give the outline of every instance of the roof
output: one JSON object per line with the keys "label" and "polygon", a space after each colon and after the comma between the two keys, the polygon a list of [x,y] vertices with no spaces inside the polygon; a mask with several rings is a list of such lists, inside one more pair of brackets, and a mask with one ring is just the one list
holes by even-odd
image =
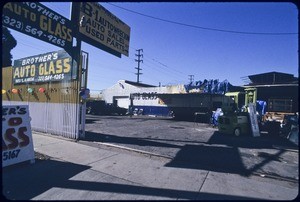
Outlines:
{"label": "roof", "polygon": [[299,87],[299,84],[297,83],[287,83],[285,84],[250,84],[242,86],[245,88],[254,87],[252,88],[265,87]]}
{"label": "roof", "polygon": [[245,92],[228,92],[224,94],[226,95],[224,96],[238,96],[240,94],[245,94]]}
{"label": "roof", "polygon": [[131,85],[139,87],[157,87],[152,85],[147,84],[139,83],[131,81],[125,80],[124,82]]}
{"label": "roof", "polygon": [[295,77],[291,74],[276,72],[267,72],[269,73],[265,73],[253,75],[248,76],[251,82],[250,84],[252,85],[265,84],[263,85],[272,84],[285,84],[298,83],[298,78]]}
{"label": "roof", "polygon": [[220,97],[224,96],[223,94],[219,94],[205,93],[158,93],[154,95],[158,96],[160,98],[171,98],[169,97],[176,98],[186,98],[203,97],[210,97],[208,96],[215,97]]}

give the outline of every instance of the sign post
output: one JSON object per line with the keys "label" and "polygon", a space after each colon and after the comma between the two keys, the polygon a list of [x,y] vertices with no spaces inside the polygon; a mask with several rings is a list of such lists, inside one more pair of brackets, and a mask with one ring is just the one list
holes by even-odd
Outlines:
{"label": "sign post", "polygon": [[249,103],[248,106],[248,108],[250,120],[251,127],[253,136],[255,137],[259,137],[260,136],[259,125],[258,127],[258,122],[257,118],[255,105],[253,103]]}

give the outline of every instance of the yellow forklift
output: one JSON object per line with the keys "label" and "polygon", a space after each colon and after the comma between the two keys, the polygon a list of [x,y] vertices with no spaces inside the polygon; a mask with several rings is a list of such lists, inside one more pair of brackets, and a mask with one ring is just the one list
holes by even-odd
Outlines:
{"label": "yellow forklift", "polygon": [[255,108],[257,97],[257,88],[246,88],[244,92],[229,92],[224,95],[231,97],[234,102],[232,105],[222,106],[223,115],[218,117],[218,128],[219,132],[226,134],[232,134],[236,136],[247,135],[259,136],[259,130],[257,118]]}

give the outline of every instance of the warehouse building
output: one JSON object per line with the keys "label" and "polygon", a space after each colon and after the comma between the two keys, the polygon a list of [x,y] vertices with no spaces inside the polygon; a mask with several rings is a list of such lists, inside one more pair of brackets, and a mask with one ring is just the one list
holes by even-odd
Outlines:
{"label": "warehouse building", "polygon": [[146,115],[171,116],[180,117],[186,117],[193,118],[195,113],[196,112],[201,113],[208,117],[210,116],[212,111],[222,106],[222,103],[228,103],[232,101],[229,98],[223,95],[229,90],[228,86],[233,87],[227,82],[218,82],[218,80],[206,80],[203,82],[197,82],[186,85],[178,85],[157,87],[155,86],[123,80],[119,80],[118,83],[107,89],[102,92],[102,96],[106,103],[111,103],[119,107],[130,109],[135,112]]}
{"label": "warehouse building", "polygon": [[103,100],[107,103],[111,103],[116,106],[124,108],[129,109],[129,106],[132,106],[138,110],[143,111],[143,114],[160,115],[168,115],[170,110],[168,109],[167,105],[163,103],[157,95],[160,94],[180,94],[187,93],[183,85],[163,86],[159,87],[151,85],[124,80],[119,80],[116,84],[109,88],[103,90],[102,95]]}
{"label": "warehouse building", "polygon": [[114,104],[116,106],[128,109],[132,106],[132,110],[136,110],[146,115],[156,115],[167,116],[173,115],[172,113],[177,112],[177,114],[186,115],[192,117],[195,112],[198,112],[208,114],[220,107],[223,103],[228,104],[232,100],[229,100],[223,95],[227,92],[235,91],[244,92],[244,88],[257,88],[257,100],[265,101],[267,104],[266,112],[283,113],[294,113],[298,112],[298,78],[297,78],[290,74],[275,72],[270,72],[256,75],[251,75],[247,77],[248,84],[241,87],[233,86],[226,80],[222,82],[218,82],[218,80],[206,80],[203,82],[199,81],[194,84],[166,86],[159,87],[151,85],[124,80],[120,80],[116,84],[102,92],[102,97],[105,102]]}
{"label": "warehouse building", "polygon": [[257,100],[261,100],[267,103],[267,112],[286,113],[295,113],[299,111],[299,102],[298,98],[299,86],[298,79],[291,74],[282,73],[278,72],[269,72],[267,73],[257,74],[248,76],[248,80],[249,84],[248,84],[243,87],[250,88],[257,88]]}

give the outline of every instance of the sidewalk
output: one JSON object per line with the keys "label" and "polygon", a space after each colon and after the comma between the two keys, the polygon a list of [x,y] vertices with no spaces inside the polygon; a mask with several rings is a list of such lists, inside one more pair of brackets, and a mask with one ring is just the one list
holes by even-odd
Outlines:
{"label": "sidewalk", "polygon": [[34,148],[36,152],[49,156],[49,159],[41,160],[36,160],[35,164],[25,163],[18,165],[4,168],[2,172],[3,178],[3,194],[7,199],[26,200],[169,200],[186,199],[191,200],[216,199],[228,199],[232,200],[255,199],[290,200],[294,199],[298,194],[298,187],[293,186],[286,182],[252,176],[247,178],[236,174],[214,172],[205,170],[167,167],[168,159],[152,158],[144,156],[127,153],[118,152],[107,149],[102,149],[86,145],[67,139],[33,133]]}

